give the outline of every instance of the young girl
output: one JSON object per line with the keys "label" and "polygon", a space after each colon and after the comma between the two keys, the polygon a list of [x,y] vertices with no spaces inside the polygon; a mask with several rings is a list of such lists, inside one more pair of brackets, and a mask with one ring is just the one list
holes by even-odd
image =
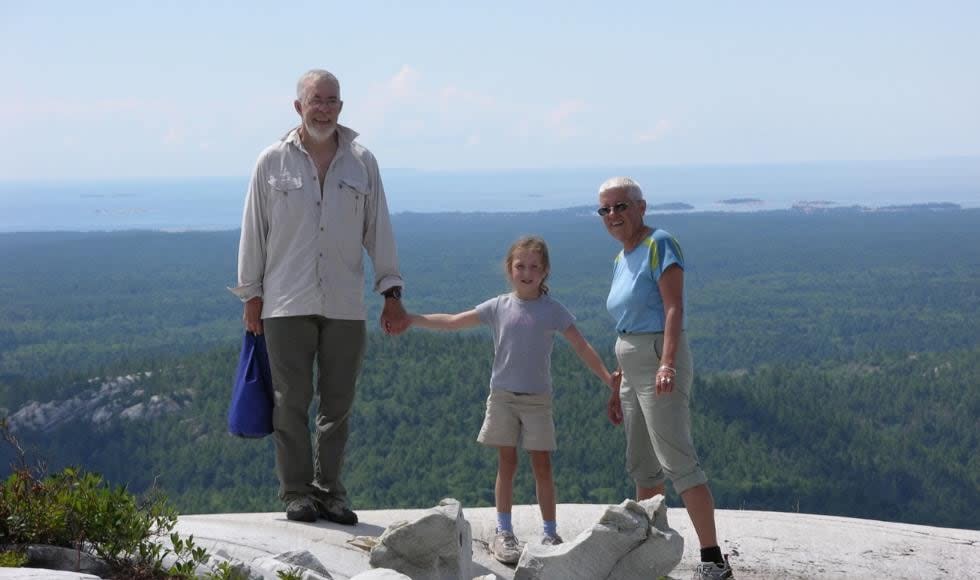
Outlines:
{"label": "young girl", "polygon": [[495,558],[510,565],[518,561],[520,552],[511,521],[513,481],[518,464],[517,447],[519,440],[530,454],[539,505],[544,523],[543,543],[553,545],[563,542],[556,530],[556,502],[550,455],[556,447],[555,431],[552,413],[550,359],[555,331],[562,333],[588,368],[611,388],[613,379],[600,357],[573,324],[574,318],[565,307],[549,296],[545,282],[551,270],[547,246],[540,237],[525,237],[512,244],[505,261],[505,273],[514,291],[485,301],[472,310],[456,314],[411,315],[411,323],[417,326],[441,330],[458,330],[486,323],[491,329],[494,346],[494,358],[485,418],[477,442],[498,449],[498,469],[495,491],[497,514],[497,531],[491,549]]}

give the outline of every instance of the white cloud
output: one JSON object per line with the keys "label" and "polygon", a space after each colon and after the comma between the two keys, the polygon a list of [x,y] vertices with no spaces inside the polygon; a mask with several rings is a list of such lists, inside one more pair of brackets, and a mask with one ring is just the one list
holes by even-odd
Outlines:
{"label": "white cloud", "polygon": [[406,64],[387,82],[394,97],[403,98],[412,98],[418,96],[418,87],[420,76],[419,72],[411,66]]}
{"label": "white cloud", "polygon": [[172,126],[167,128],[162,138],[162,144],[169,146],[179,146],[184,144],[186,137],[186,132],[182,129]]}
{"label": "white cloud", "polygon": [[576,122],[579,114],[587,111],[591,108],[584,100],[578,99],[569,99],[560,102],[557,106],[548,113],[548,119],[550,124],[560,138],[568,138],[580,136],[583,132],[581,129],[581,124]]}
{"label": "white cloud", "polygon": [[474,147],[480,144],[481,140],[480,136],[477,134],[472,134],[467,137],[465,144],[466,147]]}
{"label": "white cloud", "polygon": [[413,137],[421,135],[426,127],[425,121],[418,119],[406,119],[399,122],[398,126],[399,134],[406,137]]}
{"label": "white cloud", "polygon": [[498,101],[492,96],[473,91],[460,88],[454,85],[445,85],[439,92],[439,100],[441,108],[445,111],[454,108],[461,107],[474,107],[480,109],[491,109],[497,106]]}
{"label": "white cloud", "polygon": [[14,98],[0,99],[0,120],[14,120],[23,121],[32,120],[49,121],[53,119],[81,121],[115,118],[121,115],[140,114],[151,111],[169,110],[173,108],[171,103],[164,101],[132,98],[83,100],[42,98],[38,99]]}
{"label": "white cloud", "polygon": [[636,142],[641,143],[646,143],[659,140],[671,132],[673,126],[671,122],[665,119],[662,119],[657,121],[657,122],[651,130],[640,133],[636,135]]}

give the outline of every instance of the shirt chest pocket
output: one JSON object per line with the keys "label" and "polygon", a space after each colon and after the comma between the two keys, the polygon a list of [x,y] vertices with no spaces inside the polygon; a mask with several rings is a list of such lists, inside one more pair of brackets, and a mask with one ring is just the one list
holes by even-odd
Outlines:
{"label": "shirt chest pocket", "polygon": [[338,199],[337,200],[337,210],[340,216],[345,219],[349,218],[354,219],[363,220],[367,209],[369,200],[371,195],[365,183],[358,180],[348,179],[342,179],[340,182]]}
{"label": "shirt chest pocket", "polygon": [[271,218],[273,223],[288,223],[295,224],[295,220],[303,215],[309,209],[308,196],[303,189],[303,181],[302,176],[285,171],[269,177]]}

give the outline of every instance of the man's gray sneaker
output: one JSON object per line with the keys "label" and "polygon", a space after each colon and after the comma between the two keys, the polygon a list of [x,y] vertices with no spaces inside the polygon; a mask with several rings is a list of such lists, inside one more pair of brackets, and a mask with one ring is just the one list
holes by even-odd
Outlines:
{"label": "man's gray sneaker", "polygon": [[311,498],[305,496],[292,499],[287,503],[286,514],[288,520],[307,522],[315,522],[317,519],[317,509]]}
{"label": "man's gray sneaker", "polygon": [[493,540],[491,551],[494,557],[503,564],[516,564],[520,558],[521,552],[516,538],[512,532],[498,530]]}
{"label": "man's gray sneaker", "polygon": [[732,580],[734,577],[731,566],[729,564],[727,554],[724,557],[724,564],[720,564],[708,562],[701,562],[695,570],[693,580]]}
{"label": "man's gray sneaker", "polygon": [[540,542],[544,545],[558,545],[563,543],[563,539],[557,534],[553,535],[545,534]]}

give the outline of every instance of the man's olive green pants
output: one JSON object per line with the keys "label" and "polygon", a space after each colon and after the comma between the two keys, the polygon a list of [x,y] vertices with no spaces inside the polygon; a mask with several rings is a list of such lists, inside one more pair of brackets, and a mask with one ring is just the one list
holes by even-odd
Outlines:
{"label": "man's olive green pants", "polygon": [[[314,315],[268,318],[263,321],[271,368],[275,395],[273,418],[277,476],[280,484],[278,497],[286,502],[303,495],[330,503],[340,502],[347,506],[347,493],[341,481],[341,473],[348,434],[348,421],[355,395],[356,383],[365,350],[366,332],[364,320],[330,319]],[[315,389],[319,396],[311,441],[309,410]]]}

